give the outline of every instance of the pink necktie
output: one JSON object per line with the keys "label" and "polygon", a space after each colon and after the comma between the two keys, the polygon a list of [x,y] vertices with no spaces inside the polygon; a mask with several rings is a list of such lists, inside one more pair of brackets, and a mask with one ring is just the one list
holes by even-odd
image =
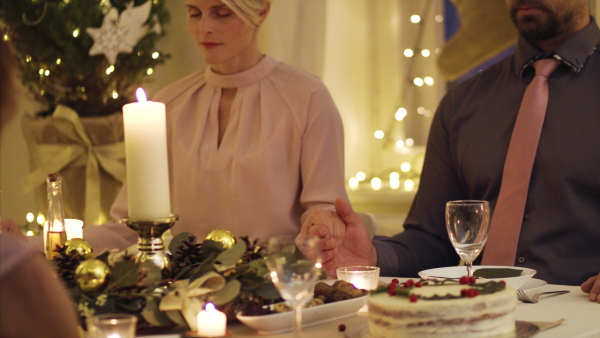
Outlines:
{"label": "pink necktie", "polygon": [[518,241],[523,220],[530,178],[548,102],[548,86],[547,79],[560,64],[560,60],[552,59],[540,59],[533,64],[536,74],[532,81],[526,89],[515,124],[509,146],[504,166],[501,186],[498,199],[492,216],[490,232],[483,256],[482,265],[496,265],[513,266],[515,262]]}

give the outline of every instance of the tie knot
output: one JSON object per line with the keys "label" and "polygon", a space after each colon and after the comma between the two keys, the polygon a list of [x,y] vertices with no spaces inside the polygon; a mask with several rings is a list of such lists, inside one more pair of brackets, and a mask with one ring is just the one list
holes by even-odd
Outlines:
{"label": "tie knot", "polygon": [[562,62],[558,60],[553,58],[547,58],[545,59],[541,59],[533,63],[533,66],[537,75],[541,75],[545,77],[549,77],[556,69],[560,64]]}

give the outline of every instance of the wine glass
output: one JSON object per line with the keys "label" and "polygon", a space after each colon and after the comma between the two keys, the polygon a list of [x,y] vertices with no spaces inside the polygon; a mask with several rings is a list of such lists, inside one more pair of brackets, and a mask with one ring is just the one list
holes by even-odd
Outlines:
{"label": "wine glass", "polygon": [[291,306],[294,316],[294,336],[299,338],[302,325],[302,306],[312,297],[314,284],[320,275],[320,271],[322,263],[321,254],[318,238],[306,237],[298,240],[293,236],[277,236],[269,239],[267,250],[268,254],[267,263],[270,273],[270,277],[281,296]]}
{"label": "wine glass", "polygon": [[481,252],[487,240],[490,228],[490,210],[488,201],[476,200],[458,200],[447,202],[445,215],[446,221],[446,226],[451,242],[458,254],[465,263],[467,270],[467,276],[472,278],[473,274],[472,263]]}

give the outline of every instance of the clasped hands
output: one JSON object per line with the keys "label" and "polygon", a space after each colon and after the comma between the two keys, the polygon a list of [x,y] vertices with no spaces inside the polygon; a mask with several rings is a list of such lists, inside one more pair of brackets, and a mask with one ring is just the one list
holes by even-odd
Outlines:
{"label": "clasped hands", "polygon": [[321,209],[313,211],[303,224],[299,235],[296,241],[302,251],[306,253],[300,245],[306,237],[319,237],[322,253],[323,265],[323,269],[329,277],[336,277],[336,268],[347,266],[355,266],[359,265],[368,266],[375,266],[377,262],[377,254],[370,237],[360,218],[343,199],[339,198],[335,201],[336,211]]}

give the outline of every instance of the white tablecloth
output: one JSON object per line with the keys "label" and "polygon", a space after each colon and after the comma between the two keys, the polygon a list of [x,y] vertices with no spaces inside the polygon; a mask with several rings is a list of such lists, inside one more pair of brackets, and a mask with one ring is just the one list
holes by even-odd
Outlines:
{"label": "white tablecloth", "polygon": [[[536,304],[527,304],[519,303],[516,312],[516,319],[521,321],[542,322],[553,322],[564,318],[562,323],[556,327],[538,333],[534,337],[539,338],[587,337],[600,338],[600,304],[590,302],[587,294],[583,293],[578,286],[553,285],[549,284],[535,289],[536,292],[563,290],[569,290],[570,293],[553,297],[543,298]],[[366,313],[361,311],[358,314],[316,325],[303,328],[304,337],[357,337],[357,332],[363,332],[367,321]],[[240,323],[227,326],[233,337],[256,337],[262,335]],[[140,336],[137,338],[180,338],[182,333],[173,333],[147,336]],[[292,332],[281,334],[264,335],[264,337],[283,337],[288,338],[293,337]],[[341,332],[337,329],[341,323],[346,326],[346,332]]]}

